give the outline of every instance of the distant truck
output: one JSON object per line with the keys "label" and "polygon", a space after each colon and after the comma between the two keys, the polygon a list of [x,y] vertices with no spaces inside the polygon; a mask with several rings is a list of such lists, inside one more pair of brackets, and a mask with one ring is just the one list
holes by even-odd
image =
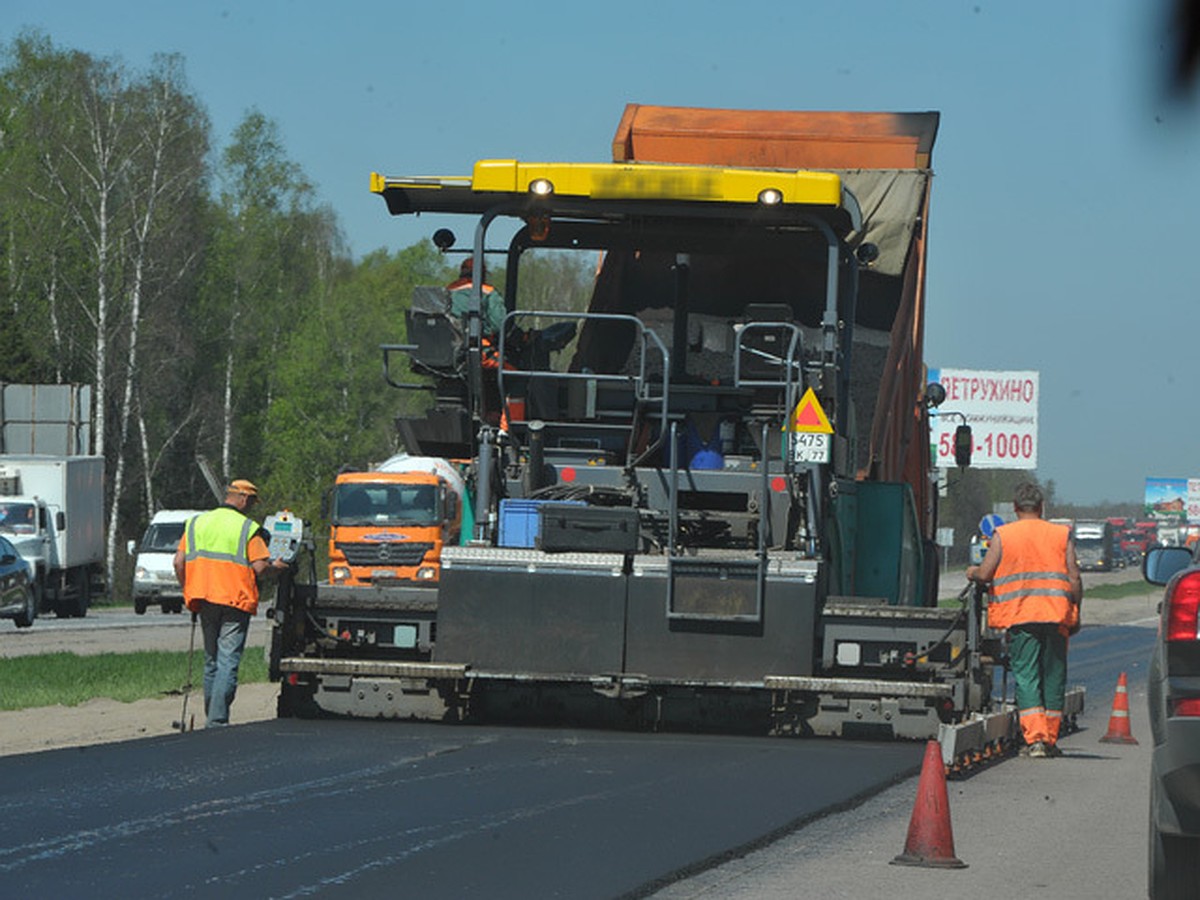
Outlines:
{"label": "distant truck", "polygon": [[1120,547],[1128,562],[1139,563],[1148,550],[1158,544],[1158,523],[1154,521],[1137,521],[1129,523],[1119,536]]}
{"label": "distant truck", "polygon": [[440,574],[441,549],[460,543],[466,486],[457,469],[444,459],[399,454],[368,471],[345,471],[336,477],[330,511],[329,584],[341,587],[386,587],[411,584],[436,585]]}
{"label": "distant truck", "polygon": [[[346,471],[338,474],[327,509],[330,521],[328,578],[315,585],[315,602],[323,610],[326,634],[341,647],[370,647],[382,653],[430,652],[434,637],[434,621],[444,548],[457,545],[463,535],[470,535],[470,508],[465,481],[453,463],[437,457],[400,454],[367,471]],[[275,628],[271,648],[280,647],[281,629]]]}
{"label": "distant truck", "polygon": [[0,457],[0,529],[34,570],[35,605],[39,612],[53,612],[60,618],[85,616],[94,596],[105,592],[104,547],[104,461],[99,456],[4,455]]}
{"label": "distant truck", "polygon": [[159,605],[163,613],[181,613],[184,605],[182,591],[175,574],[173,564],[174,555],[188,520],[199,514],[199,510],[162,510],[154,514],[140,542],[128,541],[128,551],[135,559],[132,595],[135,612],[142,616],[150,605]]}
{"label": "distant truck", "polygon": [[1079,567],[1082,571],[1110,571],[1115,568],[1113,532],[1113,527],[1110,522],[1102,520],[1089,521],[1085,520],[1077,520],[1074,525],[1073,534],[1076,556]]}

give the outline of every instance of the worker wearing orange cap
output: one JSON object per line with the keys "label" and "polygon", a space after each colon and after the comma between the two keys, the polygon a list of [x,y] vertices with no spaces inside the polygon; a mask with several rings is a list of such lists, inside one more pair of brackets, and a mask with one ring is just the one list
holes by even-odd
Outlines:
{"label": "worker wearing orange cap", "polygon": [[246,514],[258,500],[258,488],[248,480],[238,479],[228,485],[224,502],[219,507],[194,517],[188,522],[174,558],[174,567],[188,607],[199,621],[202,628],[205,660],[203,677],[206,727],[228,725],[229,709],[236,692],[239,666],[244,649],[251,617],[256,614],[258,602],[258,577],[271,568],[286,568],[286,562],[269,560],[266,531]]}

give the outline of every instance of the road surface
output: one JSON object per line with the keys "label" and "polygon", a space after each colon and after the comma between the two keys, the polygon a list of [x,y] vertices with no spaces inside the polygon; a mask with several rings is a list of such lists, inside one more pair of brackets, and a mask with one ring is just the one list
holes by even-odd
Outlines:
{"label": "road surface", "polygon": [[[1130,604],[1137,625],[1088,626],[1071,644],[1072,681],[1089,688],[1085,730],[1065,740],[1068,757],[1051,761],[1010,760],[950,785],[953,828],[963,871],[908,869],[888,864],[902,850],[916,792],[920,745],[446,727],[397,723],[269,721],[218,731],[8,757],[0,775],[0,882],[12,896],[302,896],[314,893],[353,896],[611,897],[653,894],[661,898],[864,896],[1010,895],[1017,887],[1065,899],[1144,896],[1148,735],[1144,712],[1144,665],[1154,631],[1146,626],[1154,598]],[[1136,747],[1101,744],[1118,672],[1128,671]]]}

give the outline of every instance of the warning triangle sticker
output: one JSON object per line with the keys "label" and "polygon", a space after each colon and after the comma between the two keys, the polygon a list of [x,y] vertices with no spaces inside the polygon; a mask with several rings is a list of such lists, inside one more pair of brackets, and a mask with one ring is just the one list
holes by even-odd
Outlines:
{"label": "warning triangle sticker", "polygon": [[809,386],[789,418],[788,429],[793,432],[799,432],[833,434],[833,429],[812,388]]}

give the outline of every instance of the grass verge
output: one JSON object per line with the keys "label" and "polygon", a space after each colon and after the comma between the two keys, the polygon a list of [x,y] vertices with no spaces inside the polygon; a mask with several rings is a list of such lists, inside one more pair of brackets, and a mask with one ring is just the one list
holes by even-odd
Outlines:
{"label": "grass verge", "polygon": [[[13,710],[57,705],[72,706],[100,697],[126,702],[180,693],[187,679],[188,652],[140,651],[121,654],[111,653],[82,656],[66,652],[18,657],[0,660],[0,710]],[[266,662],[260,649],[248,647],[239,669],[239,683],[267,682]],[[192,666],[193,689],[202,693],[203,653],[195,650]]]}
{"label": "grass verge", "polygon": [[1140,596],[1159,593],[1162,588],[1150,584],[1140,579],[1125,582],[1101,584],[1089,584],[1087,574],[1083,573],[1085,603],[1090,599],[1113,600],[1134,596]]}
{"label": "grass verge", "polygon": [[[1083,573],[1085,605],[1090,600],[1115,600],[1131,597],[1144,596],[1148,594],[1157,594],[1161,589],[1140,579],[1123,582],[1099,584],[1089,584],[1087,573]],[[939,601],[939,607],[961,607],[962,601],[957,598],[944,598]]]}

